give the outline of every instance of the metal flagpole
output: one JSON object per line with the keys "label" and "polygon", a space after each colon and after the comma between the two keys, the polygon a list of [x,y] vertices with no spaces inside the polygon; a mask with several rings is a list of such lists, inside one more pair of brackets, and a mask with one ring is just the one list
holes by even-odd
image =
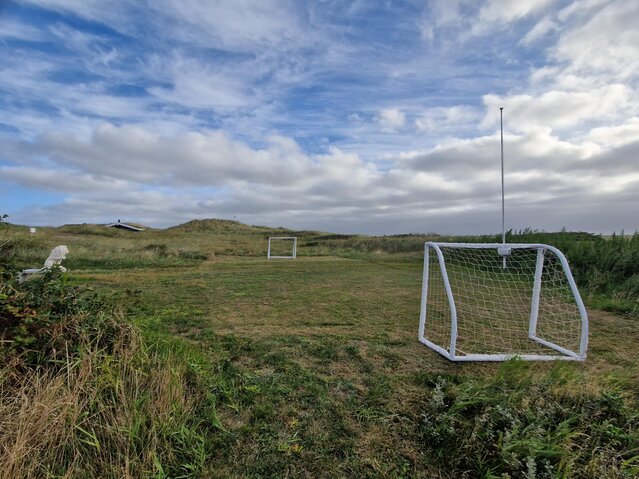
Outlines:
{"label": "metal flagpole", "polygon": [[[504,187],[504,158],[503,135],[503,107],[500,107],[500,120],[501,142],[501,184],[502,206],[502,244],[506,244],[505,227],[505,210]],[[503,256],[503,268],[506,269],[506,256]]]}

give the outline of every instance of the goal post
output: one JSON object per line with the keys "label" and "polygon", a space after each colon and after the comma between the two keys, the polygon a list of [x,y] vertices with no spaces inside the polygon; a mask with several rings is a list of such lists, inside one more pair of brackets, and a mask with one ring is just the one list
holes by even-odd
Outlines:
{"label": "goal post", "polygon": [[557,248],[545,244],[451,243],[425,242],[422,293],[418,337],[420,342],[453,361],[502,361],[515,357],[525,360],[585,360],[588,339],[588,320],[585,308],[565,257]]}
{"label": "goal post", "polygon": [[[269,237],[268,242],[267,259],[296,259],[297,241],[297,237]],[[291,243],[291,255],[282,254],[272,255],[272,243],[280,241]]]}

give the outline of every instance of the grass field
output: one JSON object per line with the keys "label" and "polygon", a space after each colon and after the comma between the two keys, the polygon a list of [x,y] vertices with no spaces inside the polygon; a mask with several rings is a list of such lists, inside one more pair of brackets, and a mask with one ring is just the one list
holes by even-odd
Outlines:
{"label": "grass field", "polygon": [[[155,361],[143,363],[149,372],[170,363],[168,375],[184,370],[183,391],[172,389],[162,417],[183,417],[153,441],[131,433],[135,420],[124,413],[113,425],[81,426],[86,435],[74,453],[40,456],[51,463],[32,467],[22,477],[88,477],[99,473],[103,477],[631,477],[639,476],[639,331],[636,317],[589,309],[591,332],[588,360],[584,363],[556,364],[511,362],[504,364],[453,364],[417,342],[424,237],[368,238],[252,227],[231,222],[202,221],[167,230],[132,233],[95,226],[40,228],[35,236],[15,226],[3,233],[10,242],[5,248],[13,268],[36,267],[56,244],[69,246],[66,281],[71,285],[89,285],[103,295],[117,294],[126,310],[126,321],[139,330],[145,347],[159,351]],[[298,235],[298,260],[265,260],[268,235]],[[109,459],[100,443],[99,427],[111,427],[109,435],[128,445]],[[22,464],[11,454],[9,420],[0,416],[4,463]],[[7,367],[2,374],[4,406],[12,400]],[[91,466],[84,464],[93,453],[96,461],[113,463]],[[0,477],[20,477],[19,466],[10,473],[0,472]],[[601,305],[600,290],[589,305]],[[154,387],[141,396],[152,402]],[[151,422],[157,404],[143,421]],[[16,409],[3,408],[5,416]],[[84,450],[82,459],[72,455]]]}

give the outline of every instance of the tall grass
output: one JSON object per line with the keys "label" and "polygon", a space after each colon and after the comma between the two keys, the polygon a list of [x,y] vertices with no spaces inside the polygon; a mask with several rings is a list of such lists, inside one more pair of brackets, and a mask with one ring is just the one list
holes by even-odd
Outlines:
{"label": "tall grass", "polygon": [[153,477],[196,477],[201,474],[210,455],[210,442],[220,426],[216,413],[212,377],[201,363],[175,347],[145,340],[140,330],[127,319],[122,308],[91,293],[65,284],[59,272],[54,272],[17,287],[5,274],[0,285],[0,325],[2,366],[0,372],[0,478],[81,477],[124,478]]}
{"label": "tall grass", "polygon": [[454,477],[590,478],[633,478],[639,476],[639,416],[636,399],[625,400],[623,395],[613,391],[594,395],[584,390],[565,389],[567,369],[561,363],[545,377],[534,380],[529,373],[530,365],[517,361],[504,363],[495,376],[481,381],[470,380],[458,381],[453,378],[425,376],[426,381],[435,387],[430,398],[423,406],[420,429],[424,449]]}
{"label": "tall grass", "polygon": [[[527,230],[511,236],[513,242],[536,242],[550,244],[560,249],[569,260],[572,272],[578,285],[588,293],[599,297],[600,304],[621,312],[639,314],[639,231],[631,235],[615,234],[607,238],[586,233],[570,233],[566,232],[552,233],[534,232]],[[607,299],[607,304],[601,304],[601,298]]]}
{"label": "tall grass", "polygon": [[[63,264],[70,269],[96,269],[101,270],[138,268],[191,266],[206,260],[209,256],[208,250],[204,248],[206,242],[188,241],[170,235],[157,232],[134,233],[102,227],[92,227],[80,234],[76,231],[79,227],[63,227],[58,229],[41,230],[38,235],[33,236],[18,232],[12,235],[0,254],[5,261],[14,265],[15,269],[41,266],[53,247],[62,244],[68,244],[70,252]],[[69,234],[70,229],[74,234]]]}

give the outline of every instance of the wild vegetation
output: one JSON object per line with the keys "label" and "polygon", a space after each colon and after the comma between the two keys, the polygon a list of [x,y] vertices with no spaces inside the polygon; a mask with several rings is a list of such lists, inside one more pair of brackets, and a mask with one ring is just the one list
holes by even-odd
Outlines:
{"label": "wild vegetation", "polygon": [[[639,476],[639,364],[636,290],[639,243],[638,235],[607,238],[585,234],[518,232],[511,240],[554,244],[566,252],[580,286],[590,297],[591,343],[586,363],[452,364],[416,342],[421,276],[421,254],[426,236],[410,235],[378,238],[289,231],[211,220],[192,222],[175,228],[134,233],[90,225],[40,229],[32,236],[26,228],[10,225],[2,232],[0,304],[3,367],[0,373],[0,477],[364,477],[627,478]],[[15,271],[39,265],[57,244],[68,245],[67,274],[56,271],[21,285],[15,284]],[[267,236],[292,234],[300,237],[297,261],[265,261]],[[602,306],[624,314],[599,311]]]}
{"label": "wild vegetation", "polygon": [[[615,234],[608,237],[582,232],[565,232],[551,233],[528,230],[512,231],[507,232],[507,241],[517,243],[539,243],[552,245],[560,249],[568,258],[576,281],[586,294],[591,296],[591,302],[606,310],[624,313],[639,314],[639,231],[631,235]],[[335,235],[327,235],[307,242],[317,248],[322,242],[333,254],[382,253],[413,255],[413,260],[418,261],[425,241],[477,242],[487,243],[501,241],[500,235],[469,236],[463,237],[432,235],[401,235],[378,237]]]}
{"label": "wild vegetation", "polygon": [[128,319],[122,306],[127,294],[94,291],[86,286],[72,286],[58,269],[17,286],[5,260],[0,287],[0,353],[3,365],[0,370],[0,478],[34,477],[188,477],[202,469],[206,455],[203,449],[204,436],[221,426],[217,419],[210,372],[190,352],[145,340],[139,328]]}

